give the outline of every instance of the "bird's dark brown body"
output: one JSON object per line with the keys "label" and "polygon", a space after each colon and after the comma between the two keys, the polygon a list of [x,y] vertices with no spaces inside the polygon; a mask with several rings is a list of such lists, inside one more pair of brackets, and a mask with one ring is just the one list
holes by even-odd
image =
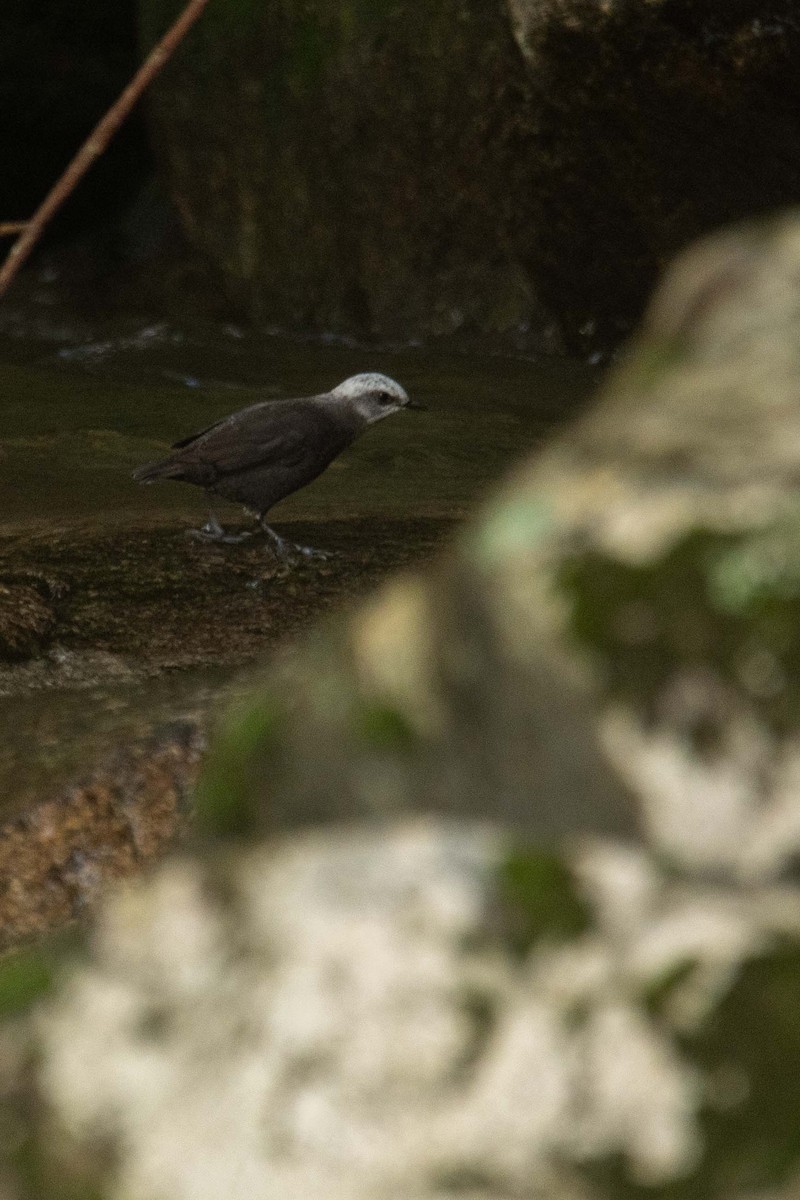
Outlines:
{"label": "bird's dark brown body", "polygon": [[160,463],[140,469],[134,477],[141,481],[168,479],[194,484],[215,495],[237,502],[258,515],[263,515],[280,500],[312,481],[364,430],[365,422],[347,410],[332,406],[315,397],[299,400],[265,402],[254,405],[174,444],[174,453]]}

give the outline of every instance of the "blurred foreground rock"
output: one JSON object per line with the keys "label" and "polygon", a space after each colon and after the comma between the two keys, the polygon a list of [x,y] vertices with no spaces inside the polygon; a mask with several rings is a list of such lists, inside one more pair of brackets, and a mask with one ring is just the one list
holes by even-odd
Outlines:
{"label": "blurred foreground rock", "polygon": [[[249,834],[255,845],[219,844],[172,862],[108,902],[99,914],[87,961],[72,967],[33,1019],[19,1014],[3,1033],[6,1124],[29,1149],[24,1161],[39,1181],[81,1169],[100,1195],[125,1200],[332,1196],[333,1200],[519,1199],[792,1200],[800,1186],[800,892],[795,867],[800,844],[800,216],[716,236],[681,259],[651,306],[642,333],[588,415],[499,490],[431,572],[397,580],[351,617],[322,629],[228,715],[198,789],[198,821],[207,832]],[[49,978],[36,959],[6,959],[0,977],[0,1007],[19,1011]],[[286,833],[309,821],[329,828]],[[40,1183],[31,1194],[64,1196]]]}
{"label": "blurred foreground rock", "polygon": [[[800,1103],[794,1082],[800,1023],[790,1001],[800,990],[800,891],[766,883],[745,895],[735,887],[681,878],[660,868],[646,850],[589,842],[564,867],[542,855],[517,852],[491,827],[421,823],[370,831],[354,828],[253,849],[205,863],[177,858],[105,905],[91,940],[91,961],[73,970],[35,1024],[43,1161],[54,1160],[45,1132],[57,1127],[62,1161],[95,1181],[93,1195],[180,1200],[299,1200],[311,1196],[350,1200],[540,1197],[556,1200],[633,1195],[732,1197],[787,1172],[796,1161]],[[6,1079],[23,1036],[18,1025],[0,1053]],[[110,1147],[116,1152],[113,1173],[103,1165]]]}

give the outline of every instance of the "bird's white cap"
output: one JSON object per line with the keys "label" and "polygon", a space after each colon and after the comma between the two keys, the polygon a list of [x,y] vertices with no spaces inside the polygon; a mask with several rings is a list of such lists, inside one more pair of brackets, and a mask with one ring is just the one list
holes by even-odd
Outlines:
{"label": "bird's white cap", "polygon": [[409,397],[401,385],[391,378],[383,374],[375,372],[368,372],[354,375],[345,380],[332,390],[332,394],[353,400],[368,394],[378,394],[383,393],[395,400],[398,406],[403,406],[408,403]]}
{"label": "bird's white cap", "polygon": [[381,373],[361,373],[346,379],[330,392],[331,399],[357,413],[367,424],[371,424],[401,409],[414,406],[404,389],[395,380]]}

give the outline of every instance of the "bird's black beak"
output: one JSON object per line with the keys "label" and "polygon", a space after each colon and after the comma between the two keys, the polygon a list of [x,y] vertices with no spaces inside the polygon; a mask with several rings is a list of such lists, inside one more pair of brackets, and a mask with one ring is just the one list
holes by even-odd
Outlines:
{"label": "bird's black beak", "polygon": [[417,401],[409,399],[406,404],[405,407],[409,409],[420,411],[428,411],[427,406]]}

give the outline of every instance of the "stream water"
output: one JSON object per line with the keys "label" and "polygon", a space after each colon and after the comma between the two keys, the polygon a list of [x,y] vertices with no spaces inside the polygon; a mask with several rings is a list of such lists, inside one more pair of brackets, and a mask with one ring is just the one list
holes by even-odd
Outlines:
{"label": "stream water", "polygon": [[[230,326],[203,325],[184,328],[123,318],[91,327],[44,309],[29,321],[0,322],[0,582],[34,579],[71,598],[41,653],[0,667],[0,813],[30,802],[89,764],[104,746],[125,737],[143,711],[164,715],[212,690],[260,651],[344,599],[366,589],[387,571],[429,551],[514,459],[539,444],[592,391],[599,369],[572,361],[478,357],[419,348],[379,351],[261,336]],[[211,551],[185,539],[184,528],[206,521],[207,504],[198,489],[178,485],[138,486],[130,478],[133,467],[160,456],[171,441],[257,399],[307,394],[328,388],[351,373],[377,368],[397,378],[429,411],[398,415],[376,427],[312,484],[274,510],[275,525],[297,526],[318,545],[335,544],[345,565],[270,582],[269,588],[247,588],[263,549]],[[219,505],[222,519],[241,523],[242,513]]]}
{"label": "stream water", "polygon": [[356,371],[379,369],[399,379],[411,394],[429,406],[427,414],[403,414],[373,430],[311,486],[282,503],[275,520],[320,519],[355,514],[458,516],[513,458],[534,446],[586,396],[598,374],[596,368],[558,358],[539,361],[447,354],[420,348],[383,352],[254,336],[232,327],[180,330],[164,325],[126,327],[125,323],[79,341],[67,327],[59,340],[0,336],[0,386],[2,390],[2,529],[73,520],[141,522],[204,518],[205,503],[198,490],[176,485],[145,489],[132,484],[130,470],[163,452],[170,441],[257,399],[307,394],[326,389]]}

